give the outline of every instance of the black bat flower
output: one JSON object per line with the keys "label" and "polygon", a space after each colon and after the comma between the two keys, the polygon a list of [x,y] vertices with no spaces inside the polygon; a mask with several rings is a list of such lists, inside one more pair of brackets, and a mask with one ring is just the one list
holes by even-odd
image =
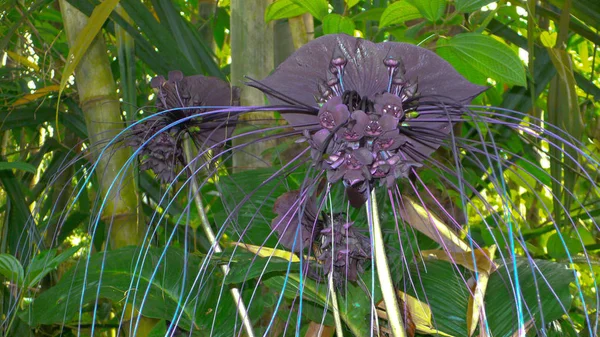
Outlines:
{"label": "black bat flower", "polygon": [[[152,79],[151,84],[156,91],[156,106],[159,113],[143,122],[131,127],[132,134],[127,139],[126,144],[136,149],[140,148],[140,155],[145,158],[141,166],[143,170],[151,169],[162,183],[171,182],[176,176],[176,164],[185,164],[181,146],[182,132],[187,132],[199,146],[207,147],[220,148],[224,140],[231,136],[234,129],[235,116],[229,116],[209,117],[202,121],[202,113],[220,106],[239,106],[239,91],[237,87],[232,87],[226,82],[217,78],[198,75],[185,77],[180,71],[171,71],[168,76],[168,81],[162,76],[158,76]],[[184,121],[180,120],[193,116],[199,117]]]}
{"label": "black bat flower", "polygon": [[469,82],[433,52],[410,44],[387,42],[377,44],[346,35],[328,35],[317,39],[303,46],[277,68],[274,73],[261,81],[252,81],[251,85],[265,92],[273,104],[291,104],[314,108],[314,113],[298,112],[286,112],[283,116],[292,126],[305,129],[304,134],[312,149],[312,158],[317,168],[326,170],[328,181],[332,183],[342,180],[346,187],[349,199],[353,206],[358,207],[364,203],[373,183],[377,181],[391,188],[398,178],[406,177],[411,167],[417,167],[437,149],[447,137],[453,125],[451,118],[460,116],[464,110],[463,106],[487,88]]}
{"label": "black bat flower", "polygon": [[323,271],[325,275],[332,273],[335,284],[340,289],[346,281],[356,282],[359,274],[363,272],[365,262],[371,258],[371,247],[369,238],[360,233],[354,226],[352,222],[348,222],[345,214],[341,213],[328,214],[324,212],[319,212],[319,206],[316,197],[303,197],[301,191],[296,190],[281,195],[275,202],[274,211],[278,216],[272,221],[271,227],[279,236],[279,243],[285,247],[297,253],[303,253],[306,248],[312,248],[319,262],[318,265],[311,264],[308,271],[308,275],[318,280],[323,280],[319,271]]}

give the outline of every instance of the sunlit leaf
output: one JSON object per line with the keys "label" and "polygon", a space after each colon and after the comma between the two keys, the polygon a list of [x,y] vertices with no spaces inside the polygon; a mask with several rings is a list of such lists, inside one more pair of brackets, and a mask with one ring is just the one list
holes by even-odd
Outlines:
{"label": "sunlit leaf", "polygon": [[308,9],[296,3],[292,0],[277,0],[268,6],[265,12],[265,21],[267,22],[275,20],[288,18],[298,16],[307,13]]}
{"label": "sunlit leaf", "polygon": [[456,6],[456,10],[462,12],[472,12],[481,9],[482,7],[487,5],[493,2],[496,2],[496,0],[455,0]]}
{"label": "sunlit leaf", "polygon": [[406,0],[401,0],[390,4],[381,15],[380,22],[380,27],[386,27],[392,25],[401,24],[407,21],[417,19],[422,17],[422,15],[418,8],[417,8]]}
{"label": "sunlit leaf", "polygon": [[336,13],[332,13],[325,16],[322,21],[323,29],[324,34],[332,34],[343,33],[353,35],[355,27],[354,22],[348,17],[342,16]]}
{"label": "sunlit leaf", "polygon": [[304,8],[310,12],[316,19],[322,20],[324,16],[328,14],[329,10],[329,5],[327,0],[292,0],[293,3]]}
{"label": "sunlit leaf", "polygon": [[412,5],[416,7],[423,16],[423,17],[432,22],[434,22],[441,18],[444,13],[444,10],[446,6],[446,0],[408,0]]}
{"label": "sunlit leaf", "polygon": [[[515,52],[503,43],[489,36],[475,33],[466,33],[456,35],[446,41],[442,40],[439,41],[437,50],[438,54],[448,60],[460,59],[467,64],[474,70],[486,74],[491,78],[509,84],[520,85],[522,86],[526,84],[525,71],[523,64]],[[447,56],[455,54],[458,58],[451,58]]]}

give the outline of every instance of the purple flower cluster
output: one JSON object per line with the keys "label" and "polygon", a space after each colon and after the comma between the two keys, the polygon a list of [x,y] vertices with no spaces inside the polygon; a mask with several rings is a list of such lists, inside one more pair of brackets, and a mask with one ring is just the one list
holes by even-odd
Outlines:
{"label": "purple flower cluster", "polygon": [[250,84],[265,92],[273,104],[291,104],[301,107],[314,107],[314,113],[286,112],[282,115],[293,126],[304,131],[304,137],[311,146],[314,165],[321,170],[325,170],[330,184],[342,180],[346,188],[348,199],[353,206],[360,207],[367,199],[368,194],[376,181],[391,188],[398,178],[406,177],[412,168],[420,166],[447,138],[454,123],[449,116],[461,116],[463,105],[486,89],[467,81],[446,62],[432,52],[410,44],[387,42],[377,44],[345,35],[327,35],[306,44],[280,65],[273,74],[261,81],[256,81]]}
{"label": "purple flower cluster", "polygon": [[345,280],[353,282],[357,281],[358,274],[364,272],[364,265],[371,257],[370,253],[371,249],[370,241],[367,237],[363,235],[354,227],[352,222],[347,221],[345,214],[339,213],[330,218],[326,216],[328,226],[320,231],[321,241],[320,249],[322,253],[317,259],[322,262],[322,268],[326,274],[333,273],[334,284],[338,287],[342,287]]}
{"label": "purple flower cluster", "polygon": [[[152,79],[151,84],[156,91],[156,105],[158,113],[144,121],[131,127],[131,133],[127,139],[126,144],[136,149],[140,149],[139,153],[143,160],[140,168],[144,170],[152,170],[162,183],[170,183],[177,176],[177,164],[185,165],[181,143],[183,132],[187,132],[197,143],[205,147],[212,147],[217,150],[222,144],[233,132],[235,117],[229,116],[210,117],[205,120],[201,119],[203,113],[212,110],[219,106],[239,105],[239,90],[220,79],[198,75],[185,77],[180,71],[171,71],[168,76],[168,81],[162,76],[158,76]],[[198,116],[198,118],[182,120],[192,116]]]}

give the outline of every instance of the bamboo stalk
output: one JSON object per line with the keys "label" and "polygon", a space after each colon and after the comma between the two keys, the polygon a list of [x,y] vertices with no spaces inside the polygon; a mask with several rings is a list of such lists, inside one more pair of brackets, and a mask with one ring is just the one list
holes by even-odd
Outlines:
{"label": "bamboo stalk", "polygon": [[[84,115],[93,156],[97,161],[96,174],[103,201],[105,205],[101,211],[102,219],[110,219],[110,225],[109,239],[107,247],[116,248],[139,244],[142,240],[144,232],[143,228],[138,221],[138,197],[135,185],[131,183],[135,178],[131,168],[119,173],[126,164],[132,152],[126,147],[117,145],[108,148],[101,157],[99,151],[104,148],[105,140],[115,138],[124,125],[121,115],[121,109],[107,53],[107,49],[101,32],[95,37],[75,70],[76,83],[80,104]],[[61,11],[69,45],[73,46],[79,34],[88,23],[88,17],[72,6],[65,0],[59,0]],[[144,337],[150,332],[158,320],[141,316],[137,336]]]}
{"label": "bamboo stalk", "polygon": [[[265,23],[264,16],[265,10],[272,0],[231,0],[231,15],[230,19],[231,41],[231,84],[242,88],[240,101],[241,105],[254,106],[259,106],[265,103],[264,95],[256,89],[248,87],[243,87],[244,75],[257,79],[263,79],[274,69],[274,35],[272,23]],[[234,168],[238,171],[254,168],[269,166],[266,162],[259,160],[264,152],[275,147],[277,143],[276,141],[259,141],[244,147],[244,151],[236,151],[233,157]],[[238,125],[247,122],[252,126],[252,120],[272,120],[275,116],[270,112],[255,112],[251,114],[242,114],[239,118]],[[234,141],[234,145],[248,143],[256,138],[248,137],[239,138]]]}
{"label": "bamboo stalk", "polygon": [[[192,189],[192,193],[194,200],[201,222],[201,226],[206,236],[217,254],[223,251],[209,222],[202,200],[200,193],[200,189],[194,175],[195,170],[194,157],[191,139],[187,134],[183,142],[185,159],[188,164],[188,170],[190,173]],[[246,337],[254,337],[253,329],[246,306],[242,299],[241,294],[238,288],[230,288],[230,292],[237,307],[237,311],[246,332]],[[221,267],[224,277],[229,273],[229,266],[222,264]]]}
{"label": "bamboo stalk", "polygon": [[[134,178],[130,169],[122,176],[118,176],[118,172],[122,169],[131,154],[127,148],[116,146],[106,150],[104,155],[99,157],[97,150],[102,149],[106,139],[111,139],[117,135],[123,125],[120,106],[104,40],[101,34],[95,37],[75,71],[76,77],[76,84],[80,103],[84,116],[92,149],[97,151],[93,153],[98,163],[96,173],[101,191],[106,198],[106,206],[102,211],[102,217],[112,221],[112,229],[110,235],[110,245],[115,248],[139,243],[143,233],[137,224],[138,197],[133,185],[122,185],[117,183],[111,189],[111,185],[116,178],[126,184]],[[88,18],[65,0],[60,0],[61,9],[66,33],[70,47],[74,44],[78,36],[88,22]]]}
{"label": "bamboo stalk", "polygon": [[400,312],[395,289],[393,285],[392,279],[385,251],[383,238],[377,204],[375,189],[372,189],[369,203],[369,207],[367,207],[368,216],[371,220],[372,230],[371,229],[375,263],[377,272],[385,306],[388,317],[388,322],[391,328],[393,337],[406,337],[406,333]]}

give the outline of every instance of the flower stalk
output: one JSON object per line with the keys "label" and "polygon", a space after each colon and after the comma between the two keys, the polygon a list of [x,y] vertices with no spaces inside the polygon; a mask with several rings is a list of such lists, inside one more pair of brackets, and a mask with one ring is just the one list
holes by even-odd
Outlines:
{"label": "flower stalk", "polygon": [[384,247],[384,244],[377,204],[375,189],[372,189],[369,200],[369,204],[367,208],[368,216],[371,223],[371,232],[373,245],[375,264],[379,281],[388,318],[388,322],[394,337],[406,337],[406,333],[403,324],[396,295],[396,291],[393,285],[392,279]]}
{"label": "flower stalk", "polygon": [[[190,173],[192,190],[195,205],[197,209],[201,222],[201,226],[207,238],[213,247],[216,253],[220,253],[223,251],[216,238],[216,236],[210,225],[200,194],[200,189],[194,175],[195,169],[193,147],[191,139],[187,134],[183,140],[183,144],[185,159],[188,164],[188,169]],[[238,288],[231,288],[230,292],[237,307],[237,311],[242,323],[247,337],[254,337],[253,327],[249,317],[247,309],[240,292]],[[226,265],[220,265],[222,271],[225,277],[229,272],[229,267]]]}

